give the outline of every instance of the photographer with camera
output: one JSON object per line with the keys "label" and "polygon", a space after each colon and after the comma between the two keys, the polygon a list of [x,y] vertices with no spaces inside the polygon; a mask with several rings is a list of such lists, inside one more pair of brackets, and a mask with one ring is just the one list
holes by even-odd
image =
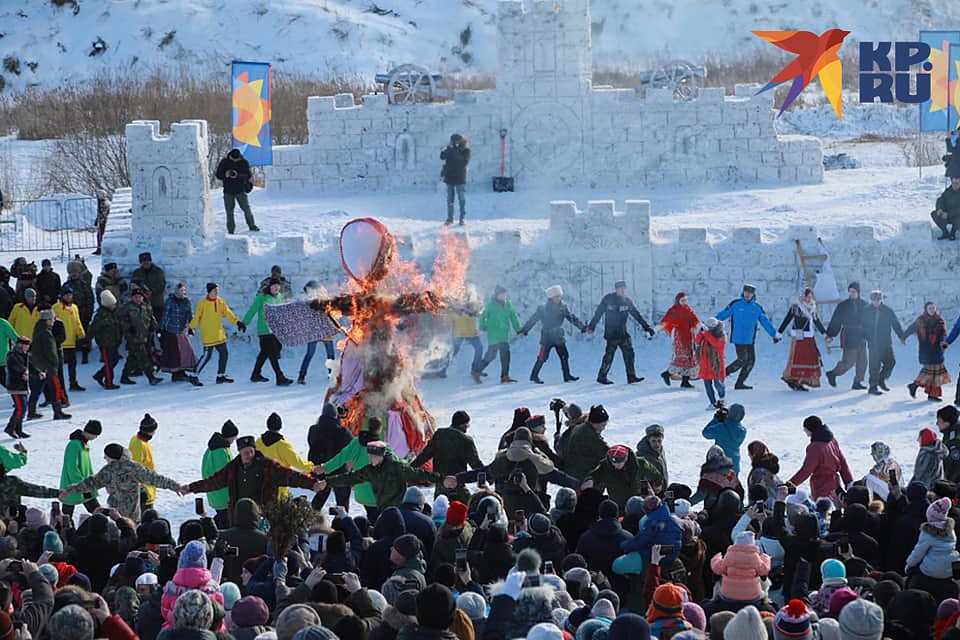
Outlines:
{"label": "photographer with camera", "polygon": [[249,204],[247,195],[253,188],[251,167],[239,149],[233,148],[219,163],[214,176],[223,182],[223,197],[227,220],[227,228],[228,234],[235,234],[235,224],[234,213],[236,205],[239,204],[245,216],[245,221],[250,231],[259,231]]}
{"label": "photographer with camera", "polygon": [[727,408],[721,404],[715,413],[713,418],[702,430],[703,437],[709,440],[713,440],[733,462],[733,470],[737,475],[740,471],[740,448],[746,438],[746,428],[741,424],[746,412],[741,404],[734,404]]}
{"label": "photographer with camera", "polygon": [[465,225],[465,190],[467,167],[471,157],[471,153],[468,140],[459,133],[453,133],[450,138],[449,144],[441,151],[440,158],[444,163],[440,173],[447,189],[447,218],[444,225],[453,225],[455,197],[459,199],[460,216],[459,221],[460,227]]}

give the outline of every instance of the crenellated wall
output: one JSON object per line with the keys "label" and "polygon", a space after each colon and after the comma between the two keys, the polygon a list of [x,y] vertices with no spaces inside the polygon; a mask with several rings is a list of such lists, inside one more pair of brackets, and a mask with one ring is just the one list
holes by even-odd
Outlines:
{"label": "crenellated wall", "polygon": [[523,3],[513,0],[498,2],[498,56],[497,89],[488,91],[454,91],[452,102],[390,105],[385,94],[366,95],[358,105],[350,94],[308,98],[307,113],[310,135],[307,145],[275,147],[273,167],[266,167],[268,188],[283,191],[317,190],[356,191],[402,188],[432,188],[440,178],[440,153],[452,133],[464,134],[471,142],[470,183],[489,189],[490,178],[500,173],[500,129],[506,130],[506,173],[515,176],[519,187],[566,185],[601,187],[702,183],[746,185],[816,183],[822,179],[822,150],[817,138],[775,135],[772,92],[755,95],[760,85],[738,85],[733,96],[726,96],[723,88],[702,88],[691,101],[676,100],[668,89],[593,89],[589,0]]}

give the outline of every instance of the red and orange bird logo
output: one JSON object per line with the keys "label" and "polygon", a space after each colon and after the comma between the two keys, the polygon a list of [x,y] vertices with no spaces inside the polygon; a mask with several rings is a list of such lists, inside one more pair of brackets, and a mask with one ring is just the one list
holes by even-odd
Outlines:
{"label": "red and orange bird logo", "polygon": [[819,78],[820,84],[839,118],[842,122],[842,64],[837,55],[845,37],[851,32],[840,29],[830,29],[819,36],[809,31],[753,31],[752,33],[784,50],[798,55],[795,59],[785,67],[757,93],[762,93],[788,80],[792,80],[792,84],[777,117],[783,113],[815,76]]}

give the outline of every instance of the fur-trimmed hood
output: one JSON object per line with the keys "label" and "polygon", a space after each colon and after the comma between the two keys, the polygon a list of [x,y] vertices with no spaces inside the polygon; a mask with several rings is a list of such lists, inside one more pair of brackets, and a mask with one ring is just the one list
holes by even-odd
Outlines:
{"label": "fur-trimmed hood", "polygon": [[[510,638],[523,638],[527,636],[531,628],[540,622],[553,622],[552,611],[559,606],[554,590],[549,585],[539,587],[530,587],[522,589],[516,601],[512,618],[507,627],[505,637]],[[501,595],[503,588],[503,581],[499,581],[490,585],[491,596]]]}
{"label": "fur-trimmed hood", "polygon": [[393,606],[391,605],[387,605],[382,614],[382,622],[397,632],[406,624],[412,622],[416,622],[416,618],[413,616],[408,616],[402,613]]}
{"label": "fur-trimmed hood", "polygon": [[935,538],[945,540],[955,536],[955,522],[952,518],[947,517],[945,526],[941,528],[937,527],[927,521],[921,525],[921,531]]}
{"label": "fur-trimmed hood", "polygon": [[515,463],[527,460],[533,463],[539,475],[544,475],[554,471],[554,466],[550,459],[534,451],[530,442],[514,440],[510,444],[507,450],[506,456],[509,461]]}

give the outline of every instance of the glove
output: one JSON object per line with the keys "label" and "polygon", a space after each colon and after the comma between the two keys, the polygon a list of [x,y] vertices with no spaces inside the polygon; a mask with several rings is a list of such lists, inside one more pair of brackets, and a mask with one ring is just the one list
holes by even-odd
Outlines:
{"label": "glove", "polygon": [[654,337],[656,333],[655,329],[651,328],[652,327],[647,327],[645,330],[647,334],[650,338]]}
{"label": "glove", "polygon": [[775,344],[779,343],[782,339],[781,337],[777,336],[775,336],[772,341]]}
{"label": "glove", "polygon": [[244,322],[240,321],[238,321],[236,326],[240,332],[245,333],[247,326]]}
{"label": "glove", "polygon": [[516,571],[508,575],[503,585],[502,594],[516,600],[522,590],[523,584],[526,578],[526,572]]}
{"label": "glove", "polygon": [[287,567],[285,562],[274,561],[273,571],[275,580],[281,581],[285,581],[287,576]]}
{"label": "glove", "polygon": [[188,331],[188,335],[192,336],[195,335],[195,331],[193,328],[189,328]]}

